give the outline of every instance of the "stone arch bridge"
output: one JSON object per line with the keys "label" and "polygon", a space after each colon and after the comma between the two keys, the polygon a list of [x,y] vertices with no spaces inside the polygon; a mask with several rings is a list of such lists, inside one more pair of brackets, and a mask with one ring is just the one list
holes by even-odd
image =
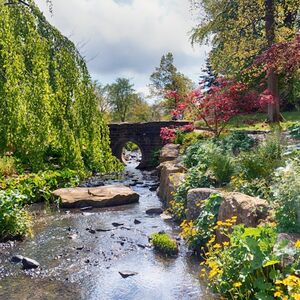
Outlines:
{"label": "stone arch bridge", "polygon": [[151,167],[153,157],[153,153],[161,148],[163,144],[160,136],[160,132],[161,128],[173,126],[178,127],[190,124],[190,122],[184,121],[166,121],[162,122],[158,121],[159,122],[135,123],[115,123],[109,124],[110,135],[111,145],[113,155],[122,161],[122,151],[127,142],[132,142],[138,145],[140,149],[142,154],[142,158],[141,162],[138,167],[140,169]]}

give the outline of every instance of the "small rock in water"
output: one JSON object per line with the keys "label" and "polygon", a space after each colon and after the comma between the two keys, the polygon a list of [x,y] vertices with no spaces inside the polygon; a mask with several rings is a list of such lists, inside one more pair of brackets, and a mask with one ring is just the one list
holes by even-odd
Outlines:
{"label": "small rock in water", "polygon": [[40,264],[36,261],[32,259],[25,257],[24,256],[22,260],[23,268],[26,269],[34,269],[38,268]]}
{"label": "small rock in water", "polygon": [[166,220],[170,220],[173,218],[171,217],[173,216],[163,213],[160,215],[161,219]]}
{"label": "small rock in water", "polygon": [[137,219],[134,220],[134,224],[138,225],[136,224],[141,224],[141,221]]}
{"label": "small rock in water", "polygon": [[163,213],[163,209],[161,208],[151,208],[147,210],[146,209],[146,214],[151,215],[159,215]]}
{"label": "small rock in water", "polygon": [[84,207],[80,208],[81,211],[92,210],[93,208],[93,206],[86,206],[88,207]]}
{"label": "small rock in water", "polygon": [[114,230],[112,229],[107,228],[107,229],[100,228],[96,229],[94,229],[98,232],[106,232]]}
{"label": "small rock in water", "polygon": [[121,278],[125,278],[137,275],[138,273],[137,272],[125,271],[120,272],[119,270],[119,274],[123,277]]}
{"label": "small rock in water", "polygon": [[155,186],[150,187],[149,190],[153,192],[157,190],[158,186],[155,185]]}
{"label": "small rock in water", "polygon": [[118,227],[124,225],[124,223],[120,223],[114,222],[111,224],[115,227]]}
{"label": "small rock in water", "polygon": [[13,257],[12,255],[11,262],[14,263],[18,263],[22,262],[23,258],[23,256],[19,255],[14,255]]}
{"label": "small rock in water", "polygon": [[71,234],[67,236],[69,237],[67,238],[72,239],[76,239],[78,235],[76,234]]}

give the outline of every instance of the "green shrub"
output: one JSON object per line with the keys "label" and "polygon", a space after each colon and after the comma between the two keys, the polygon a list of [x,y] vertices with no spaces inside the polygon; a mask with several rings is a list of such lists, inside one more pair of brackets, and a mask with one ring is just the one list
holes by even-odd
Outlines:
{"label": "green shrub", "polygon": [[229,154],[220,152],[221,151],[215,151],[217,152],[213,153],[210,161],[208,167],[209,170],[220,186],[221,185],[231,182],[230,181],[232,176],[234,175],[235,171],[234,159]]}
{"label": "green shrub", "polygon": [[163,254],[168,255],[176,255],[178,252],[178,247],[176,241],[177,240],[172,239],[168,234],[162,233],[155,233],[150,236],[151,242],[154,248],[154,249]]}
{"label": "green shrub", "polygon": [[223,149],[232,153],[236,155],[240,153],[242,151],[248,151],[252,149],[254,147],[255,143],[255,139],[254,139],[244,132],[242,131],[236,131],[232,133],[224,137],[225,138],[215,140],[215,143],[221,147]]}
{"label": "green shrub", "polygon": [[29,214],[23,207],[23,206],[27,199],[26,197],[18,192],[10,191],[0,191],[0,240],[5,240],[13,238],[18,238],[32,234],[31,233],[31,218]]}
{"label": "green shrub", "polygon": [[230,183],[230,188],[234,190],[245,194],[250,196],[259,197],[268,200],[270,197],[271,190],[270,188],[270,184],[269,180],[263,178],[247,180],[238,174],[234,176],[233,176]]}
{"label": "green shrub", "polygon": [[187,148],[186,152],[184,156],[183,161],[186,167],[189,168],[196,166],[200,164],[204,165],[208,165],[213,153],[216,152],[216,148],[217,146],[211,141],[201,141],[201,140]]}
{"label": "green shrub", "polygon": [[[263,299],[267,300],[276,299],[298,299],[292,297],[299,292],[300,280],[295,274],[300,262],[300,252],[296,245],[292,249],[286,247],[288,243],[284,242],[274,248],[277,237],[275,228],[268,226],[263,226],[255,228],[245,228],[243,224],[235,227],[233,231],[230,235],[230,242],[225,242],[222,244],[215,244],[211,243],[208,247],[205,264],[208,269],[207,275],[210,283],[209,284],[213,291],[218,293],[227,299]],[[281,265],[285,257],[289,257],[289,264]]]}
{"label": "green shrub", "polygon": [[67,169],[64,169],[59,171],[46,171],[38,173],[26,174],[21,175],[17,177],[4,178],[0,180],[0,188],[4,190],[18,190],[20,194],[25,195],[28,202],[29,203],[37,202],[42,200],[46,201],[50,200],[52,196],[51,192],[55,189],[63,187],[74,186],[78,185],[79,181],[84,175],[83,173],[79,173],[75,171]]}
{"label": "green shrub", "polygon": [[1,157],[0,158],[0,177],[3,176],[10,176],[16,173],[16,166],[15,161],[13,157],[5,156]]}
{"label": "green shrub", "polygon": [[296,158],[288,162],[285,168],[279,168],[275,174],[275,178],[276,178],[272,187],[273,202],[275,209],[275,215],[279,231],[284,232],[300,232],[300,159]]}
{"label": "green shrub", "polygon": [[240,155],[237,162],[238,166],[238,173],[244,178],[249,181],[253,179],[266,178],[272,177],[274,170],[282,164],[282,147],[280,143],[280,139],[275,136],[270,136],[255,149],[250,152],[245,152]]}

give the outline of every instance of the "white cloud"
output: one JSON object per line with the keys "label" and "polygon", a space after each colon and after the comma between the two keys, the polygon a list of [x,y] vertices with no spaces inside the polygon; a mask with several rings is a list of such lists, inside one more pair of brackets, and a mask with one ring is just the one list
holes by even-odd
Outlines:
{"label": "white cloud", "polygon": [[51,17],[44,0],[36,0],[37,4],[41,7],[50,22],[78,45],[82,54],[86,57],[90,71],[93,77],[105,83],[111,82],[116,78],[122,76],[132,78],[138,91],[146,91],[146,86],[149,82],[149,76],[159,63],[161,56],[170,50],[174,55],[175,63],[179,70],[196,81],[203,66],[209,47],[197,47],[193,49],[189,41],[188,33],[195,24],[192,19],[189,0],[71,0],[67,1],[53,0],[53,16]]}

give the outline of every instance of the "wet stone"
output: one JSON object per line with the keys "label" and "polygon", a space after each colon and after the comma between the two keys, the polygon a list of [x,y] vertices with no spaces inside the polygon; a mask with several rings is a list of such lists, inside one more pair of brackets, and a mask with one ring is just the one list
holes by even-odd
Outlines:
{"label": "wet stone", "polygon": [[119,274],[123,277],[121,278],[126,278],[137,275],[139,274],[137,272],[127,271],[119,271]]}
{"label": "wet stone", "polygon": [[124,224],[125,223],[120,223],[114,222],[111,224],[115,227],[123,226]]}
{"label": "wet stone", "polygon": [[146,209],[146,214],[151,215],[159,215],[163,213],[163,209],[161,208],[151,208],[147,210]]}
{"label": "wet stone", "polygon": [[18,263],[22,262],[23,258],[23,256],[21,255],[14,255],[13,257],[12,255],[11,262],[14,263]]}
{"label": "wet stone", "polygon": [[26,269],[35,269],[39,267],[41,265],[38,262],[32,259],[25,257],[24,256],[22,260],[23,268]]}

